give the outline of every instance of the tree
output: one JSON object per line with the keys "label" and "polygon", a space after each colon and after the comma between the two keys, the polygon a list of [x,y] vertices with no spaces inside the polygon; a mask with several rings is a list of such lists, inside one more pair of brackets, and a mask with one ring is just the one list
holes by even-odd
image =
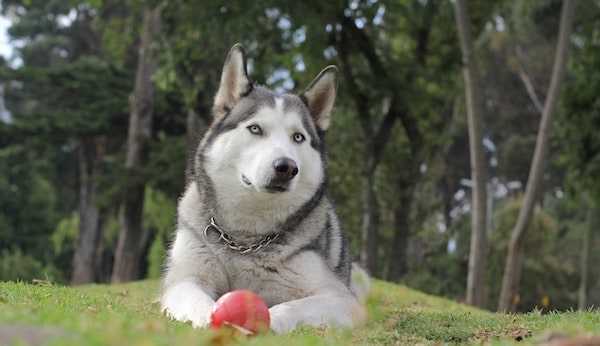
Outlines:
{"label": "tree", "polygon": [[576,33],[581,41],[576,50],[569,68],[571,78],[567,81],[562,101],[563,107],[558,119],[557,133],[561,146],[562,151],[560,160],[564,166],[569,168],[569,173],[567,179],[568,184],[578,196],[578,203],[582,201],[581,194],[586,202],[587,214],[582,238],[580,267],[581,277],[578,298],[578,308],[584,309],[594,304],[590,289],[598,279],[598,268],[592,264],[597,262],[597,255],[592,250],[596,241],[599,222],[600,208],[600,187],[598,183],[598,176],[600,172],[600,140],[597,135],[600,130],[600,105],[597,101],[600,90],[600,45],[595,37],[600,19],[600,3],[589,2],[581,5],[582,9],[579,13],[585,13],[588,17],[576,26]]}
{"label": "tree", "polygon": [[[237,2],[212,2],[208,6],[182,2],[169,2],[164,13],[165,66],[169,77],[176,76],[176,84],[187,93],[186,105],[202,118],[204,99],[215,89],[211,75],[222,63],[222,55],[234,41],[228,42],[215,36],[213,28],[227,22],[227,36],[248,46],[250,59],[260,60],[261,64],[251,65],[255,70],[252,74],[259,83],[264,81],[280,90],[289,91],[304,83],[326,63],[338,64],[343,74],[338,104],[339,114],[334,121],[341,121],[340,133],[349,132],[347,127],[359,128],[359,142],[354,136],[343,143],[332,142],[333,151],[340,147],[351,146],[359,152],[360,168],[352,168],[355,178],[347,181],[352,186],[332,187],[357,193],[362,206],[349,213],[351,220],[359,219],[363,242],[363,259],[372,274],[392,280],[398,280],[405,269],[407,240],[410,234],[414,192],[423,176],[420,170],[442,143],[441,134],[452,119],[455,78],[450,71],[458,66],[458,51],[455,47],[455,35],[446,28],[453,20],[450,4],[433,1],[426,4],[412,1],[371,3],[318,2],[286,3],[264,1],[259,7],[249,7]],[[394,207],[393,234],[382,234],[387,229],[381,229],[389,219],[385,208]],[[382,193],[388,180],[392,186],[402,189],[401,193]],[[246,22],[249,13],[261,26]],[[288,73],[290,78],[273,78],[283,72]],[[442,56],[429,59],[438,50],[443,52]],[[198,50],[197,46],[208,46],[211,50]],[[384,243],[379,240],[384,236],[391,241]],[[408,29],[399,23],[410,23]],[[390,150],[391,141],[397,144]],[[194,133],[193,125],[187,129]]]}
{"label": "tree", "polygon": [[512,232],[509,244],[498,307],[498,311],[515,311],[515,305],[514,298],[518,291],[521,269],[523,261],[524,243],[528,228],[538,196],[543,175],[548,160],[549,144],[553,121],[562,85],[564,73],[566,68],[566,61],[570,34],[572,29],[571,24],[575,6],[575,0],[563,0],[559,32],[552,75],[547,97],[545,101],[533,158],[523,201],[515,227]]}
{"label": "tree", "polygon": [[472,197],[472,213],[471,248],[469,258],[469,268],[468,272],[466,302],[479,307],[483,307],[484,291],[485,267],[487,255],[487,234],[486,225],[487,203],[486,178],[486,165],[483,148],[482,121],[482,107],[483,101],[481,93],[481,85],[470,28],[470,20],[466,0],[455,0],[455,13],[462,52],[468,122],[471,165]]}
{"label": "tree", "polygon": [[[357,123],[359,131],[360,172],[356,180],[360,187],[361,223],[360,228],[361,246],[361,262],[371,274],[394,281],[400,277],[405,267],[406,241],[410,233],[409,217],[414,199],[413,189],[423,177],[420,170],[441,142],[440,135],[453,114],[446,94],[437,93],[427,86],[449,83],[448,69],[453,69],[458,50],[453,49],[451,32],[440,28],[450,20],[449,4],[431,1],[425,3],[412,1],[374,3],[362,2],[345,3],[301,2],[284,11],[300,29],[305,24],[306,40],[293,50],[303,58],[307,66],[323,63],[323,56],[339,65],[341,73],[339,108],[345,111],[340,117],[345,117],[347,123]],[[383,189],[390,189],[382,184],[382,168],[393,162],[400,170],[389,169],[389,180],[398,180],[389,185],[404,188],[402,192],[390,194],[391,200],[382,205]],[[384,234],[382,227],[388,214],[382,212],[387,205],[393,205],[396,209],[392,234]],[[437,59],[428,59],[430,52],[440,48],[444,53]],[[389,149],[392,142],[398,143],[399,151]],[[429,107],[424,107],[423,98],[428,98]],[[384,244],[381,240],[390,239]]]}
{"label": "tree", "polygon": [[144,27],[139,49],[138,64],[134,89],[130,97],[131,106],[125,165],[129,179],[129,183],[125,188],[122,208],[119,219],[120,225],[119,237],[115,254],[115,261],[111,281],[117,283],[135,280],[141,278],[141,256],[148,240],[148,234],[142,223],[145,187],[142,171],[147,162],[149,153],[148,141],[150,140],[155,102],[155,85],[153,79],[157,70],[157,60],[152,49],[152,42],[160,32],[160,13],[158,8],[146,9],[144,16]]}
{"label": "tree", "polygon": [[580,263],[581,278],[578,293],[578,309],[583,310],[588,307],[588,296],[587,292],[590,285],[590,276],[589,261],[592,243],[593,241],[593,230],[598,228],[600,224],[600,218],[598,217],[600,210],[600,208],[592,202],[593,203],[588,203],[587,219],[582,240],[582,251]]}
{"label": "tree", "polygon": [[[108,209],[100,202],[105,186],[101,183],[105,173],[106,158],[114,152],[115,142],[119,142],[121,137],[119,120],[125,108],[122,101],[127,96],[123,91],[128,85],[126,73],[102,59],[101,41],[97,23],[97,10],[83,4],[73,9],[69,1],[38,2],[25,2],[15,1],[2,9],[12,11],[20,17],[9,30],[11,37],[23,39],[26,44],[18,50],[24,64],[15,69],[5,69],[7,84],[7,105],[13,116],[11,124],[14,140],[10,141],[13,146],[25,142],[35,155],[33,160],[47,161],[48,169],[45,175],[51,179],[54,188],[61,197],[58,202],[63,206],[57,215],[58,219],[70,217],[72,209],[77,209],[79,230],[78,243],[73,254],[71,282],[77,284],[99,280],[98,270],[101,266],[99,253],[103,247],[103,235]],[[74,14],[67,22],[63,21],[72,9]]]}
{"label": "tree", "polygon": [[101,265],[101,255],[103,248],[104,235],[106,230],[108,209],[97,204],[101,190],[99,179],[105,169],[105,153],[106,139],[104,136],[77,139],[77,153],[80,176],[78,201],[79,217],[79,234],[77,244],[73,258],[73,269],[70,282],[71,286],[95,282],[97,274]]}
{"label": "tree", "polygon": [[[380,208],[378,198],[375,191],[374,172],[383,154],[383,150],[389,139],[392,128],[399,115],[397,103],[384,109],[383,118],[377,126],[372,110],[372,104],[374,100],[370,100],[366,91],[359,87],[354,75],[356,70],[351,61],[349,48],[358,49],[358,53],[363,55],[368,61],[369,67],[374,75],[383,77],[385,69],[384,64],[376,54],[374,44],[364,31],[357,28],[355,22],[349,17],[338,15],[342,27],[340,40],[338,44],[342,66],[342,76],[349,87],[348,89],[354,101],[359,122],[364,138],[362,151],[361,194],[362,207],[361,248],[360,258],[362,263],[368,271],[374,275],[378,272],[378,257],[380,217]],[[359,43],[357,47],[352,47],[352,42]]]}
{"label": "tree", "polygon": [[[148,248],[144,237],[152,238],[152,273],[156,276],[172,229],[164,201],[175,202],[185,182],[182,172],[210,110],[224,56],[235,41],[246,45],[253,79],[281,92],[293,92],[307,83],[327,64],[336,64],[342,72],[335,114],[328,142],[330,191],[350,236],[354,254],[363,253],[372,275],[457,299],[465,297],[470,242],[473,201],[460,181],[469,177],[468,127],[459,71],[461,60],[453,2],[436,0],[320,1],[285,2],[272,0],[195,2],[187,0],[151,1],[161,9],[161,32],[151,43],[157,61],[151,134],[133,137],[148,153],[145,167],[125,168],[127,125],[132,109],[127,97],[132,93],[145,2],[106,0],[3,1],[4,13],[16,17],[9,34],[24,45],[17,50],[24,64],[16,68],[0,67],[6,106],[13,117],[0,125],[0,226],[0,253],[15,261],[30,258],[62,269],[62,278],[78,277],[79,283],[110,280],[118,234],[117,214],[125,213],[123,191],[143,183],[146,187],[142,235],[132,238],[141,250],[136,265],[144,275]],[[538,305],[542,287],[554,279],[552,308],[565,308],[572,303],[579,273],[587,273],[587,304],[597,304],[597,267],[568,271],[579,266],[583,217],[576,204],[559,216],[555,214],[585,191],[595,200],[598,189],[597,65],[598,2],[579,2],[573,44],[574,52],[566,91],[561,100],[565,107],[555,131],[545,179],[536,200],[539,215],[551,215],[558,225],[553,234],[535,226],[528,230],[526,252],[534,251],[540,258],[527,258],[523,265],[520,310]],[[478,57],[484,130],[485,151],[490,181],[526,183],[542,107],[549,81],[561,0],[517,1],[469,1],[470,25]],[[500,289],[498,281],[519,198],[508,215],[494,214],[486,286],[487,307],[495,309]],[[59,250],[44,245],[49,237],[67,233]],[[506,207],[508,197],[490,193],[496,212]],[[599,260],[593,249],[599,240],[592,233],[588,264]],[[557,304],[554,286],[563,291]],[[555,191],[564,193],[565,198],[554,198]],[[537,238],[552,242],[537,246]],[[153,202],[155,192],[165,199]],[[558,152],[563,166],[555,165]],[[164,212],[157,223],[157,210]],[[496,232],[500,221],[504,231]]]}
{"label": "tree", "polygon": [[[57,194],[47,175],[49,166],[45,160],[36,160],[33,164],[24,162],[23,158],[33,159],[34,155],[26,143],[19,145],[14,145],[10,147],[0,147],[0,241],[1,257],[7,252],[19,251],[24,254],[31,255],[38,261],[47,261],[52,258],[52,252],[47,246],[45,235],[52,231],[57,220],[58,202]],[[0,122],[0,135],[5,139],[11,135],[7,131],[15,129]],[[9,267],[5,271],[11,271]]]}

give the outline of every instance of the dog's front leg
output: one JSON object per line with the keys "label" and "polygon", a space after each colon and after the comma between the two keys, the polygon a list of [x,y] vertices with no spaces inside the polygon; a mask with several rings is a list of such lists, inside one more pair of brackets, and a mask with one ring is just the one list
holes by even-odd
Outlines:
{"label": "dog's front leg", "polygon": [[322,293],[304,298],[285,302],[274,306],[269,309],[271,320],[271,329],[277,333],[281,333],[289,331],[295,328],[300,324],[304,323],[316,326],[321,324],[336,327],[350,327],[364,322],[365,316],[365,310],[355,297],[349,292],[332,292]]}

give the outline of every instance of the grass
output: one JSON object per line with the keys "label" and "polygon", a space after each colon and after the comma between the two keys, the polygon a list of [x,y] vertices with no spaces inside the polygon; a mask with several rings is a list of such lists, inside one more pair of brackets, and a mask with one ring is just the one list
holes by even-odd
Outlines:
{"label": "grass", "polygon": [[154,301],[158,288],[158,281],[142,281],[121,285],[94,285],[68,287],[41,282],[37,284],[8,282],[0,283],[0,344],[31,345],[144,345],[227,344],[234,343],[254,345],[337,345],[360,344],[382,345],[405,344],[437,345],[446,344],[533,344],[552,341],[560,337],[568,337],[577,344],[587,341],[600,345],[600,314],[599,310],[543,314],[539,311],[522,315],[500,314],[483,311],[444,299],[426,295],[403,286],[376,281],[368,300],[369,318],[365,326],[349,330],[304,326],[290,333],[282,335],[267,335],[248,338],[217,333],[207,330],[195,330],[188,324],[171,321],[160,314],[158,304]]}

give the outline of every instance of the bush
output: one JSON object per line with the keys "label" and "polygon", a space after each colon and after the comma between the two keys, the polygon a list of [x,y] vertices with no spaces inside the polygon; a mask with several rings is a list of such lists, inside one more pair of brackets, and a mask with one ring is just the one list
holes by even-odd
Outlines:
{"label": "bush", "polygon": [[45,280],[53,282],[58,282],[63,283],[65,279],[59,269],[51,265],[45,265],[29,254],[25,254],[19,249],[11,251],[4,249],[0,255],[0,281],[32,281],[35,279]]}

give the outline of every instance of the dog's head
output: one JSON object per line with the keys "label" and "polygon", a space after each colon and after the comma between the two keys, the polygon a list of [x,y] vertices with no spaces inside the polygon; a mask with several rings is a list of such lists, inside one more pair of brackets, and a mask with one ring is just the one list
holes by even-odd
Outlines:
{"label": "dog's head", "polygon": [[204,168],[216,191],[240,198],[247,196],[261,200],[281,201],[287,199],[302,204],[314,194],[325,181],[323,137],[329,127],[337,90],[338,74],[337,67],[326,67],[300,95],[278,94],[263,87],[252,85],[247,73],[245,49],[240,45],[235,45],[230,51],[224,66],[219,89],[214,100],[213,111],[213,122],[201,144]]}

